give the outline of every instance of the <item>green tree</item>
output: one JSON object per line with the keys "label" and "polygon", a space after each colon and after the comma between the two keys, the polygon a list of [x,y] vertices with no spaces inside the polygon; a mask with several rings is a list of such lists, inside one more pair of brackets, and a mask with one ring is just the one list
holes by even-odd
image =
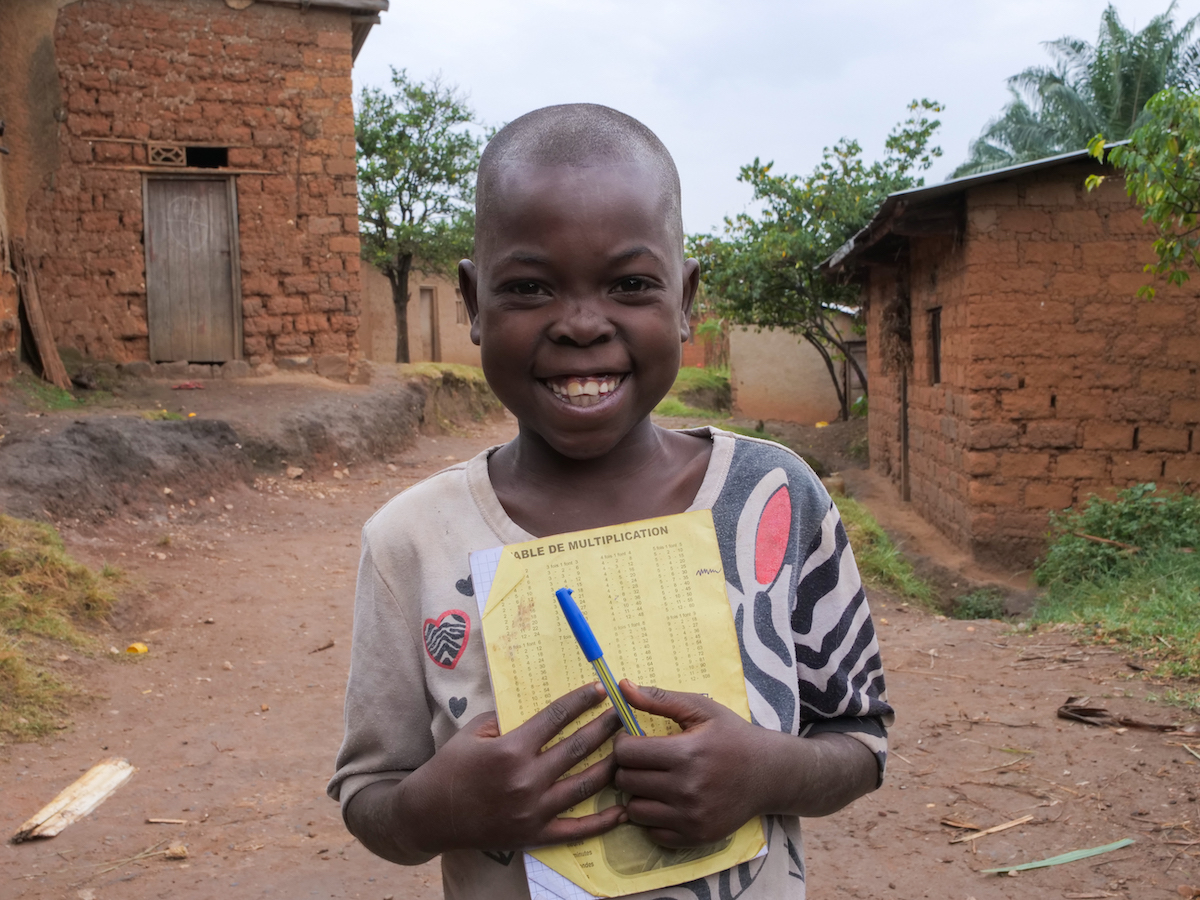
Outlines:
{"label": "green tree", "polygon": [[940,122],[928,116],[943,111],[938,103],[922,99],[909,105],[910,116],[888,135],[884,158],[868,164],[857,141],[844,138],[824,151],[822,160],[808,176],[772,175],[773,163],[756,160],[740,170],[739,180],[750,184],[762,211],[725,220],[724,235],[697,235],[689,238],[689,251],[700,260],[707,288],[707,309],[733,323],[788,330],[810,344],[822,356],[838,396],[842,418],[849,418],[849,399],[834,363],[844,357],[867,388],[867,378],[848,351],[847,343],[854,335],[840,333],[835,323],[840,312],[857,306],[857,288],[827,280],[816,267],[863,227],[890,193],[924,184],[918,173],[929,168],[942,151],[929,143]]}
{"label": "green tree", "polygon": [[[1200,264],[1200,94],[1176,88],[1163,91],[1149,101],[1141,125],[1123,145],[1107,146],[1105,135],[1096,135],[1088,145],[1092,155],[1108,161],[1123,172],[1127,192],[1145,210],[1144,221],[1155,226],[1160,234],[1153,247],[1159,260],[1146,266],[1145,271],[1166,280],[1168,284],[1181,285],[1190,277],[1186,269]],[[1107,176],[1093,175],[1087,179],[1088,190],[1096,188]],[[1152,285],[1145,285],[1137,293],[1150,300],[1156,294]]]}
{"label": "green tree", "polygon": [[436,78],[427,84],[410,80],[405,71],[392,68],[392,92],[376,88],[363,88],[356,117],[357,164],[362,258],[379,268],[390,282],[397,323],[397,362],[410,362],[407,331],[408,281],[413,268],[429,273],[446,271],[472,250],[474,189],[482,139],[470,131],[474,116],[462,95]]}
{"label": "green tree", "polygon": [[1053,65],[1031,67],[1007,80],[1012,100],[971,145],[969,159],[955,170],[954,177],[973,174],[1085,148],[1093,136],[1101,132],[1110,140],[1122,140],[1144,123],[1147,100],[1166,87],[1200,88],[1200,42],[1191,39],[1200,16],[1193,17],[1177,29],[1174,22],[1175,2],[1135,34],[1122,24],[1112,4],[1103,13],[1096,45],[1070,36],[1044,44],[1053,59]]}

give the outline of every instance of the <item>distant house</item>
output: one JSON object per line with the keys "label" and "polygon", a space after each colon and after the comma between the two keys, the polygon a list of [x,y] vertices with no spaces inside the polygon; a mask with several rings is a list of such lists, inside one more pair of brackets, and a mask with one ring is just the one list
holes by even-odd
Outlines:
{"label": "distant house", "polygon": [[[470,339],[470,322],[457,284],[444,274],[427,274],[414,267],[409,276],[409,298],[407,318],[410,359],[413,363],[430,361],[480,365],[480,349]],[[372,361],[391,363],[396,361],[396,317],[389,279],[372,265],[364,263],[362,271],[362,312],[360,321],[359,342],[362,358]]]}
{"label": "distant house", "polygon": [[[841,414],[838,393],[831,379],[836,376],[843,389],[849,384],[851,403],[864,393],[857,374],[844,358],[835,359],[833,377],[822,355],[802,338],[784,330],[760,330],[736,325],[729,328],[729,360],[734,413],[747,418],[767,420],[773,419],[806,424],[837,420]],[[855,338],[852,317],[839,313],[834,324],[847,341],[850,351],[866,371],[866,342]]]}
{"label": "distant house", "polygon": [[[0,110],[8,156],[0,156],[0,224],[4,261],[28,258],[54,342],[97,359],[215,364],[241,359],[252,365],[286,360],[343,378],[357,361],[360,288],[351,68],[353,60],[389,0],[6,0],[0,4]],[[15,283],[6,264],[0,274],[0,352],[11,373],[19,328]]]}
{"label": "distant house", "polygon": [[828,275],[857,279],[866,311],[870,393],[870,461],[927,520],[980,558],[1028,565],[1043,549],[1049,513],[1138,482],[1200,486],[1200,278],[1178,289],[1161,287],[1154,302],[1134,296],[1147,277],[1141,267],[1153,259],[1152,234],[1115,173],[1096,192],[1086,192],[1084,178],[1102,167],[1084,153],[1071,154],[891,195],[868,226],[822,265]]}

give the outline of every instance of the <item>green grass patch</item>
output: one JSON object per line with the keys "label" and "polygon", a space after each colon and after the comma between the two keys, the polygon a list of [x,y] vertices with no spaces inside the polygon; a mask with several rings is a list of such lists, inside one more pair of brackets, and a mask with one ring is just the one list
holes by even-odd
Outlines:
{"label": "green grass patch", "polygon": [[41,379],[22,372],[9,382],[9,386],[19,394],[27,408],[48,411],[58,411],[78,408],[85,405],[71,393]]}
{"label": "green grass patch", "polygon": [[661,416],[716,419],[729,417],[731,389],[728,368],[708,368],[682,367],[678,372],[672,387],[665,398],[655,408],[654,413]]}
{"label": "green grass patch", "polygon": [[729,369],[724,367],[717,368],[681,367],[670,392],[674,394],[707,389],[717,391],[728,390],[730,381],[730,374]]}
{"label": "green grass patch", "polygon": [[1138,654],[1154,677],[1200,678],[1200,500],[1181,493],[1160,493],[1152,482],[1123,490],[1114,501],[1092,497],[1083,507],[1052,516],[1050,544],[1045,559],[1035,572],[1036,581],[1048,588],[1035,610],[1034,621],[1075,623],[1095,641],[1124,645]]}
{"label": "green grass patch", "polygon": [[90,650],[97,642],[85,626],[99,622],[111,609],[116,599],[109,585],[120,576],[117,570],[106,566],[106,576],[97,575],[68,556],[58,534],[51,526],[0,515],[0,732],[21,740],[33,739],[56,727],[75,689],[56,678],[41,665],[56,644],[66,644],[78,650]]}
{"label": "green grass patch", "polygon": [[900,597],[932,609],[934,600],[930,586],[916,574],[911,565],[902,555],[866,507],[853,499],[844,497],[837,500],[837,505],[861,575],[866,586],[884,589]]}
{"label": "green grass patch", "polygon": [[81,397],[23,371],[12,379],[8,385],[20,396],[23,403],[28,409],[49,412],[56,411],[75,410],[85,407],[105,404],[113,399],[111,391],[104,389],[84,391]]}
{"label": "green grass patch", "polygon": [[1161,695],[1149,694],[1145,698],[1150,702],[1160,702],[1166,705],[1181,707],[1194,712],[1200,712],[1200,691],[1190,691],[1167,687]]}
{"label": "green grass patch", "polygon": [[951,614],[953,618],[966,620],[983,619],[1005,619],[1004,598],[1002,593],[994,589],[982,588],[956,598],[953,603]]}
{"label": "green grass patch", "polygon": [[1035,610],[1034,622],[1064,622],[1077,624],[1095,642],[1121,644],[1136,652],[1154,677],[1200,678],[1200,555],[1167,551],[1149,558],[1130,571],[1093,576],[1087,580],[1053,583]]}
{"label": "green grass patch", "polygon": [[691,418],[723,419],[728,417],[728,413],[714,410],[704,409],[689,406],[673,396],[668,395],[653,410],[654,414],[668,417]]}
{"label": "green grass patch", "polygon": [[442,380],[451,379],[456,379],[469,385],[487,387],[486,377],[480,367],[463,364],[440,362],[419,362],[400,365],[400,369],[403,374],[434,378]]}

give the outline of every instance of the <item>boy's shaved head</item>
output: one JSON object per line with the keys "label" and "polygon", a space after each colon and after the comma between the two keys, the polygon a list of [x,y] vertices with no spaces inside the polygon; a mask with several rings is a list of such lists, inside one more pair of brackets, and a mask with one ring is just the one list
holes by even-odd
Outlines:
{"label": "boy's shaved head", "polygon": [[486,237],[492,214],[502,199],[502,174],[509,165],[518,164],[548,167],[582,168],[600,165],[636,165],[652,172],[666,200],[667,224],[682,250],[683,236],[679,176],[671,155],[656,135],[642,123],[630,116],[603,105],[580,103],[545,107],[526,114],[507,124],[488,142],[481,159],[477,182],[476,209],[476,247]]}

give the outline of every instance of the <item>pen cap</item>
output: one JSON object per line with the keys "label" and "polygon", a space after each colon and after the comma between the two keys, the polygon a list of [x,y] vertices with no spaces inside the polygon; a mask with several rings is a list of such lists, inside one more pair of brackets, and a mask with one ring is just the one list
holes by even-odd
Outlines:
{"label": "pen cap", "polygon": [[556,591],[556,596],[565,617],[577,641],[587,660],[591,662],[602,656],[602,651],[592,631],[572,595],[572,590],[567,588],[561,588]]}

